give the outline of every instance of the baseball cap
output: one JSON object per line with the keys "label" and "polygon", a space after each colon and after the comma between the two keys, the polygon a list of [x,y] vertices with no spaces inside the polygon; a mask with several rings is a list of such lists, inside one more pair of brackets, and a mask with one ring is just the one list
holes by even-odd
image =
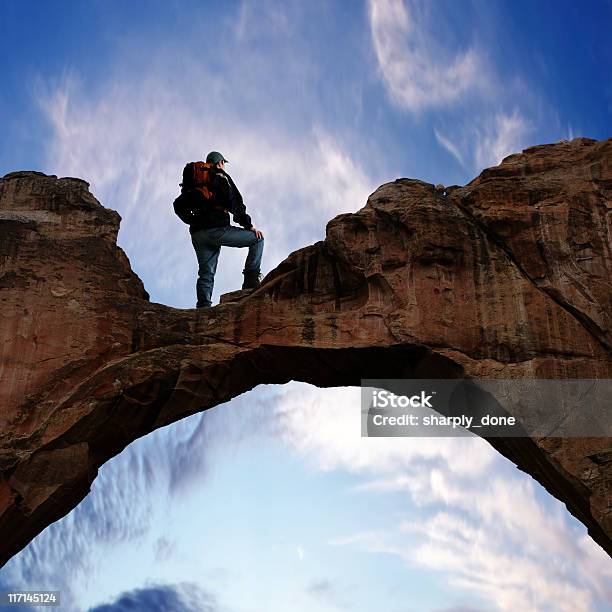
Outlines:
{"label": "baseball cap", "polygon": [[220,152],[216,151],[212,151],[207,155],[206,160],[207,163],[217,163],[221,161],[224,161],[225,163],[229,163]]}

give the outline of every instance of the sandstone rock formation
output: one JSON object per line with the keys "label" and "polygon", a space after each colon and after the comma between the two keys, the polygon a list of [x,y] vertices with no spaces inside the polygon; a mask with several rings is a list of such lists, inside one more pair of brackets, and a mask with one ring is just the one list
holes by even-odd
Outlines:
{"label": "sandstone rock formation", "polygon": [[[441,188],[413,179],[400,179],[379,187],[357,213],[340,215],[329,222],[325,240],[294,252],[265,278],[260,289],[207,310],[179,310],[152,302],[116,241],[120,215],[99,205],[83,180],[23,172],[9,174],[0,181],[0,298],[2,306],[0,380],[0,566],[46,526],[72,510],[87,493],[99,467],[135,439],[159,427],[225,401],[257,385],[298,380],[321,386],[359,385],[361,378],[393,377],[444,378],[612,378],[612,141],[578,140],[534,147],[510,156],[463,187]],[[491,438],[488,442],[563,501],[602,547],[612,553],[612,522],[610,488],[612,445],[609,438]]]}

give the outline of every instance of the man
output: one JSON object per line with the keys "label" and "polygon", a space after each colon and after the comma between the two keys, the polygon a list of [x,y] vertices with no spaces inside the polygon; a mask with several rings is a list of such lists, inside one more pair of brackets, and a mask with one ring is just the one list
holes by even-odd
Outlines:
{"label": "man", "polygon": [[[197,308],[210,307],[216,269],[221,246],[240,247],[248,247],[248,252],[243,273],[244,277],[242,289],[255,288],[260,285],[260,267],[264,244],[263,233],[254,227],[248,214],[241,195],[230,176],[225,172],[224,167],[228,162],[220,152],[212,151],[207,155],[206,162],[214,164],[211,171],[210,190],[213,195],[207,208],[207,213],[191,224],[189,229],[199,265],[196,287],[197,297]],[[232,212],[234,222],[238,223],[242,228],[230,224],[229,212]]]}

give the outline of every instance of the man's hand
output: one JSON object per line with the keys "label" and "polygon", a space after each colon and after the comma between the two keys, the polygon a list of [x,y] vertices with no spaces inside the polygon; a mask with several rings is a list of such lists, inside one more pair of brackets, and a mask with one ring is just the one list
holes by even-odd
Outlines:
{"label": "man's hand", "polygon": [[253,226],[249,229],[255,233],[257,238],[263,238],[263,233],[259,230]]}

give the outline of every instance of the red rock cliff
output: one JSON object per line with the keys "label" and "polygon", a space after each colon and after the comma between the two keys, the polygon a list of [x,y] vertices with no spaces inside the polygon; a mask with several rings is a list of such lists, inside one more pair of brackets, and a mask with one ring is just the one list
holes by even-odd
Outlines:
{"label": "red rock cliff", "polygon": [[[441,191],[419,180],[403,179],[380,186],[357,213],[340,215],[329,222],[325,240],[294,252],[265,278],[261,288],[237,301],[206,310],[179,310],[152,303],[116,240],[120,215],[99,205],[84,181],[26,172],[11,173],[0,180],[0,298],[2,305],[0,379],[0,566],[50,523],[69,512],[87,493],[99,467],[136,438],[166,424],[225,401],[257,385],[299,380],[322,386],[359,385],[361,378],[391,377],[556,378],[612,378],[612,141],[578,140],[530,148],[485,171],[468,185]],[[489,442],[563,501],[601,546],[612,553],[612,520],[610,490],[611,443],[609,438],[490,438]]]}

